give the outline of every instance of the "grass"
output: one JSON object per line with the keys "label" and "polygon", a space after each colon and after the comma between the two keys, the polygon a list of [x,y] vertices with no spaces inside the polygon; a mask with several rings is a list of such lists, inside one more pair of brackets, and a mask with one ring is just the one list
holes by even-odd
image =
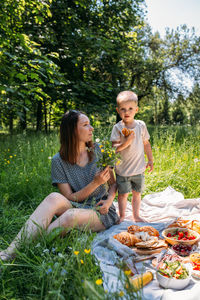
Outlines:
{"label": "grass", "polygon": [[[17,259],[10,263],[0,265],[0,299],[116,299],[120,299],[122,295],[121,291],[115,294],[106,294],[101,283],[102,274],[98,265],[89,251],[95,234],[73,230],[64,238],[60,238],[55,231],[47,236],[44,232],[37,240],[24,242],[18,252]],[[50,168],[51,164],[51,157],[59,150],[59,140],[56,132],[49,135],[33,133],[29,134],[20,134],[12,136],[0,135],[0,149],[1,153],[0,164],[0,249],[5,249],[32,212],[45,196],[56,189],[51,186]],[[197,198],[200,194],[200,157],[199,150],[200,128],[184,127],[149,127],[154,159],[154,172],[150,174],[146,172],[146,188],[143,195],[164,190],[169,185],[183,194],[185,198]],[[104,139],[109,136],[111,128],[99,127],[95,129],[95,138]],[[134,299],[140,299],[140,295],[130,289],[127,298]]]}

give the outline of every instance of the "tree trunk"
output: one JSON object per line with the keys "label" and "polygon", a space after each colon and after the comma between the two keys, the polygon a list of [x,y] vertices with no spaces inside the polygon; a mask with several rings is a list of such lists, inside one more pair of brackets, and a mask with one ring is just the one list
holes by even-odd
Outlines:
{"label": "tree trunk", "polygon": [[36,131],[41,131],[42,129],[42,103],[43,102],[39,101],[37,107],[37,120]]}
{"label": "tree trunk", "polygon": [[27,128],[27,120],[26,115],[26,111],[23,107],[22,117],[20,119],[20,127],[23,131],[24,130]]}
{"label": "tree trunk", "polygon": [[46,104],[46,100],[44,103],[44,110],[45,124],[45,133],[49,132],[48,131],[47,119],[47,115]]}
{"label": "tree trunk", "polygon": [[9,131],[12,135],[13,129],[13,113],[11,112],[9,116]]}

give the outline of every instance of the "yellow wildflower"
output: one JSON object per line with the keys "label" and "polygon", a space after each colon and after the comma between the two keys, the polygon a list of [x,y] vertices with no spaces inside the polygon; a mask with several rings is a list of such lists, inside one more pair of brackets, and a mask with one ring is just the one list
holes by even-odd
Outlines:
{"label": "yellow wildflower", "polygon": [[7,163],[10,164],[10,161],[8,159]]}
{"label": "yellow wildflower", "polygon": [[116,163],[116,165],[119,165],[121,162],[119,159]]}
{"label": "yellow wildflower", "polygon": [[84,261],[82,259],[80,260],[81,264],[84,264]]}
{"label": "yellow wildflower", "polygon": [[79,251],[74,251],[74,254],[77,255],[79,254]]}
{"label": "yellow wildflower", "polygon": [[103,145],[99,145],[100,148],[103,148]]}
{"label": "yellow wildflower", "polygon": [[11,156],[13,155],[9,156],[11,158],[14,156]]}
{"label": "yellow wildflower", "polygon": [[84,251],[87,255],[88,254],[91,252],[91,249],[84,249]]}
{"label": "yellow wildflower", "polygon": [[96,282],[97,285],[101,285],[103,283],[102,279],[97,279]]}
{"label": "yellow wildflower", "polygon": [[131,270],[126,270],[124,271],[125,275],[129,276],[131,274]]}
{"label": "yellow wildflower", "polygon": [[124,292],[122,291],[120,291],[119,294],[120,297],[123,297],[124,296]]}
{"label": "yellow wildflower", "polygon": [[101,149],[102,154],[104,151],[104,149]]}

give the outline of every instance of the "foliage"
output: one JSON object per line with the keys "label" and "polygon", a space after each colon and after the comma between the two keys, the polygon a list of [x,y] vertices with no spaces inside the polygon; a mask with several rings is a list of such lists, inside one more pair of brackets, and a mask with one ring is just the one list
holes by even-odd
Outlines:
{"label": "foliage", "polygon": [[47,20],[51,15],[49,8],[49,4],[39,1],[7,1],[3,0],[0,6],[0,45],[1,49],[0,58],[1,67],[0,74],[0,90],[1,100],[0,104],[2,121],[10,127],[11,132],[13,128],[13,122],[17,116],[20,120],[22,129],[26,129],[27,115],[30,121],[36,112],[37,118],[37,129],[41,129],[41,123],[40,107],[43,105],[46,111],[48,102],[50,104],[51,97],[48,91],[62,84],[62,77],[57,66],[52,59],[57,54],[50,51],[44,55],[42,52],[41,41],[34,41],[33,32],[29,32],[29,24],[32,23],[33,27],[40,26],[46,18]]}
{"label": "foliage", "polygon": [[[170,124],[175,122],[190,123],[194,124],[198,123],[198,111],[192,99],[193,91],[188,95],[188,87],[184,83],[188,77],[195,81],[194,88],[199,82],[199,39],[194,30],[190,30],[184,25],[179,27],[175,30],[167,30],[164,38],[160,37],[159,33],[152,34],[151,29],[144,21],[145,9],[143,0],[105,0],[101,1],[91,0],[79,0],[75,1],[61,0],[46,1],[28,0],[2,0],[0,6],[0,128],[6,127],[12,132],[14,128],[24,130],[32,128],[38,131],[43,129],[47,132],[57,125],[61,116],[67,109],[74,108],[83,110],[90,115],[97,115],[100,123],[104,122],[114,110],[116,96],[119,91],[126,89],[134,90],[138,94],[141,110],[140,115],[153,124]],[[179,93],[190,102],[184,110],[181,106],[181,113],[177,108],[179,102],[178,97]],[[199,94],[195,93],[196,102],[199,98]],[[148,110],[148,116],[141,113]]]}

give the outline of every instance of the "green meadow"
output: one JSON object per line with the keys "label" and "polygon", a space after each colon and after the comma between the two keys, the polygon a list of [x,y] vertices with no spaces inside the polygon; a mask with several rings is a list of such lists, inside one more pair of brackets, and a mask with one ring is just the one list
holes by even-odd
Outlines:
{"label": "green meadow", "polygon": [[[80,232],[74,229],[63,238],[59,238],[59,229],[48,235],[44,232],[35,240],[24,241],[18,250],[16,259],[8,263],[0,263],[0,299],[77,299],[120,299],[123,295],[122,291],[112,295],[104,291],[102,284],[102,275],[98,264],[91,254],[91,243],[96,234],[89,232]],[[59,141],[58,130],[50,134],[23,133],[10,136],[5,134],[0,134],[0,250],[5,249],[15,236],[30,214],[49,193],[56,190],[51,184],[51,158],[59,149]],[[200,154],[199,150],[200,128],[188,126],[158,127],[148,127],[151,137],[151,142],[154,159],[154,170],[151,174],[146,171],[146,187],[143,196],[150,193],[162,191],[169,185],[183,194],[185,198],[197,198],[200,194]],[[109,138],[111,128],[97,127],[94,131],[94,139],[98,138],[102,139]],[[127,299],[140,299],[141,295],[128,286]]]}

